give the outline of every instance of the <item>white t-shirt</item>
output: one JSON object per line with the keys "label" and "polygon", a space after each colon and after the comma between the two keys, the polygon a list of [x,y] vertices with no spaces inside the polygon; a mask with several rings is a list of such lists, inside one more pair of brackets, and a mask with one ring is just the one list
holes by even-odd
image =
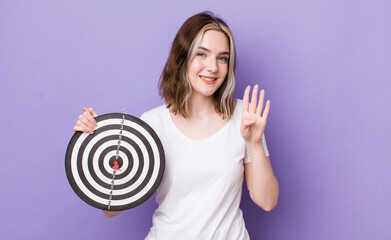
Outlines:
{"label": "white t-shirt", "polygon": [[[156,199],[158,206],[153,216],[153,225],[145,240],[171,240],[176,239],[193,240],[246,240],[250,239],[243,220],[242,212],[239,208],[241,197],[244,167],[243,162],[251,162],[246,153],[246,147],[240,132],[242,101],[237,99],[237,104],[232,117],[217,133],[203,140],[195,140],[188,137],[176,128],[168,110],[165,105],[160,106],[145,113],[140,117],[154,129],[162,142],[165,154],[166,166],[163,178],[157,192]],[[263,142],[266,156],[269,155],[264,137]]]}

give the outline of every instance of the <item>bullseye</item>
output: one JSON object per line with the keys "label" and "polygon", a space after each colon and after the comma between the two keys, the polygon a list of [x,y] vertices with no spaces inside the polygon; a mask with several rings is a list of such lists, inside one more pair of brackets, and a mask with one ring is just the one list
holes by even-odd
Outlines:
{"label": "bullseye", "polygon": [[110,158],[109,163],[110,167],[113,169],[122,171],[121,168],[123,164],[123,161],[121,157],[118,157],[118,159],[114,158],[116,157],[114,156]]}

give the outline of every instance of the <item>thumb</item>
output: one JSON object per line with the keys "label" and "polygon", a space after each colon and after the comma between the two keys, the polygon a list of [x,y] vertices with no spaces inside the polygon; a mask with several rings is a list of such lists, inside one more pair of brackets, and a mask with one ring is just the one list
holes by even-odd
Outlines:
{"label": "thumb", "polygon": [[83,111],[86,112],[92,113],[90,114],[94,117],[98,116],[97,115],[97,114],[93,108],[90,108],[82,107]]}
{"label": "thumb", "polygon": [[254,120],[244,120],[243,123],[245,126],[249,126],[253,124],[254,122]]}

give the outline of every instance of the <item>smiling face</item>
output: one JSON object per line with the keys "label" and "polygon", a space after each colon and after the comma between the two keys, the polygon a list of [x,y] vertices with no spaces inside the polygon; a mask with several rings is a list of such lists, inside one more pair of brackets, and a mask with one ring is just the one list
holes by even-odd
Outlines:
{"label": "smiling face", "polygon": [[193,92],[192,94],[197,94],[208,97],[212,96],[223,83],[227,75],[229,64],[229,40],[223,32],[212,30],[207,30],[204,34],[195,55],[189,64],[187,73]]}

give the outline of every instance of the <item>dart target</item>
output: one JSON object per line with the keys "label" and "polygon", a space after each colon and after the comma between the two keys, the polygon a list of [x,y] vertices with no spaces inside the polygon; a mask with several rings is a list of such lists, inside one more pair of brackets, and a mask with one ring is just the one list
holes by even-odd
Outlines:
{"label": "dart target", "polygon": [[76,132],[71,139],[66,152],[65,163],[65,167],[68,180],[75,193],[83,200],[91,206],[104,210],[120,211],[135,207],[147,200],[157,189],[162,179],[165,166],[165,161],[163,147],[157,135],[149,125],[140,119],[127,114],[115,113],[101,115],[96,117],[97,126],[92,134]]}

